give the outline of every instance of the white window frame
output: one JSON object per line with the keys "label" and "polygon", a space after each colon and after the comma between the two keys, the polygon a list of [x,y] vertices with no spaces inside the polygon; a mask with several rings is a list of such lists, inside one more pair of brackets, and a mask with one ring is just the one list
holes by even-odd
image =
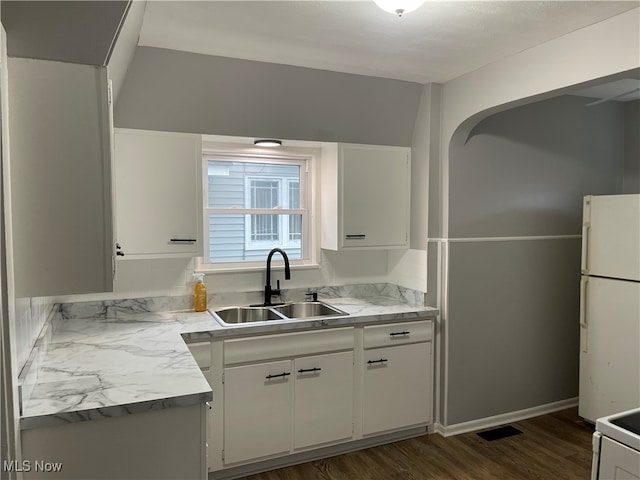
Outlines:
{"label": "white window frame", "polygon": [[[282,150],[272,153],[265,153],[263,148],[258,152],[251,148],[240,146],[236,149],[222,148],[224,149],[203,148],[203,199],[204,211],[203,232],[205,256],[198,259],[197,270],[204,272],[215,272],[253,270],[264,270],[264,260],[256,261],[224,262],[212,263],[209,258],[210,241],[209,234],[209,214],[283,214],[282,223],[286,223],[284,215],[302,215],[302,240],[293,244],[289,244],[291,248],[302,248],[302,259],[290,259],[290,263],[293,268],[300,267],[307,267],[318,268],[317,235],[314,210],[317,206],[313,193],[313,172],[318,150],[310,148],[295,148],[290,151]],[[286,209],[282,208],[272,209],[237,208],[216,209],[208,207],[208,160],[228,161],[254,163],[283,164],[289,165],[296,164],[300,166],[299,188],[300,192],[300,209]],[[274,264],[281,263],[278,255],[274,260]],[[268,246],[259,249],[274,247]]]}

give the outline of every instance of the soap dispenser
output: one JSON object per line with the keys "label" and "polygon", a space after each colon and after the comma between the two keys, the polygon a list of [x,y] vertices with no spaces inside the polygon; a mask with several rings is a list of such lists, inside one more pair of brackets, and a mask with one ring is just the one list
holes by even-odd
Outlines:
{"label": "soap dispenser", "polygon": [[197,312],[202,312],[206,311],[207,307],[207,292],[206,285],[204,282],[204,273],[194,273],[193,275],[196,279],[196,283],[194,289],[194,310]]}

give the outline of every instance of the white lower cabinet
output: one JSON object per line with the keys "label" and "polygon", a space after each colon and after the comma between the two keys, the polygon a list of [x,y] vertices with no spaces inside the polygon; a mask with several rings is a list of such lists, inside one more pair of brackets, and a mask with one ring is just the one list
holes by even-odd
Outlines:
{"label": "white lower cabinet", "polygon": [[294,407],[294,448],[299,449],[341,440],[351,438],[353,434],[353,399],[354,389],[353,366],[353,351],[299,358],[294,359],[295,372]]}
{"label": "white lower cabinet", "polygon": [[292,366],[290,360],[226,368],[224,374],[224,463],[234,463],[289,452],[291,445],[291,404]]}
{"label": "white lower cabinet", "polygon": [[433,329],[433,321],[418,321],[365,326],[363,330],[363,344],[364,352],[362,370],[362,432],[364,436],[432,423],[433,364],[432,351]]}
{"label": "white lower cabinet", "polygon": [[244,467],[262,462],[266,469],[288,455],[301,454],[325,447],[348,450],[351,442],[386,434],[426,426],[432,422],[433,322],[427,318],[419,321],[351,327],[332,328],[309,331],[215,340],[211,343],[190,344],[189,348],[212,386],[213,400],[208,422],[209,468],[211,472]]}
{"label": "white lower cabinet", "polygon": [[431,422],[431,394],[432,390],[431,357],[431,342],[420,343],[367,350],[364,356],[362,411],[362,434],[367,435]]}
{"label": "white lower cabinet", "polygon": [[291,453],[292,449],[300,449],[350,438],[353,434],[353,351],[297,358],[289,360],[225,368],[224,375],[224,463],[231,464],[282,454]]}

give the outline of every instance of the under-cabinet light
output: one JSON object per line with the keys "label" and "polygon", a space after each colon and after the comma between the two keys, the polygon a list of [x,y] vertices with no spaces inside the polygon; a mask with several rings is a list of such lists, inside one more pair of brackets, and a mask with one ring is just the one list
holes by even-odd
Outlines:
{"label": "under-cabinet light", "polygon": [[270,139],[259,139],[261,140],[256,140],[254,141],[254,145],[264,147],[277,147],[282,145],[282,141],[278,140]]}

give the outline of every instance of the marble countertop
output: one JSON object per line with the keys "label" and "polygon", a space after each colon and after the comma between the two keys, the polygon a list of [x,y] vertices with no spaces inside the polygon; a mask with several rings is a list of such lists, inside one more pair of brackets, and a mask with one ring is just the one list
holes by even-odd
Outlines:
{"label": "marble countertop", "polygon": [[210,330],[203,329],[196,325],[191,328],[186,326],[181,333],[186,342],[191,342],[209,340],[214,338],[264,334],[282,332],[373,323],[409,321],[417,318],[434,317],[438,314],[438,310],[432,307],[421,307],[400,302],[394,298],[380,296],[363,299],[334,297],[330,298],[319,298],[319,300],[337,308],[348,314],[347,316],[341,316],[294,320],[273,320],[224,326]]}
{"label": "marble countertop", "polygon": [[58,318],[49,325],[46,339],[42,339],[40,359],[32,365],[31,383],[26,396],[23,392],[21,423],[21,429],[36,428],[174,407],[192,405],[211,401],[213,397],[211,389],[189,351],[186,343],[213,339],[360,324],[407,320],[437,316],[437,309],[407,305],[393,298],[377,297],[368,299],[350,298],[327,298],[322,300],[346,312],[350,316],[304,320],[263,322],[227,327],[222,326],[207,312],[152,312],[128,314],[123,311],[112,317],[98,318]]}

